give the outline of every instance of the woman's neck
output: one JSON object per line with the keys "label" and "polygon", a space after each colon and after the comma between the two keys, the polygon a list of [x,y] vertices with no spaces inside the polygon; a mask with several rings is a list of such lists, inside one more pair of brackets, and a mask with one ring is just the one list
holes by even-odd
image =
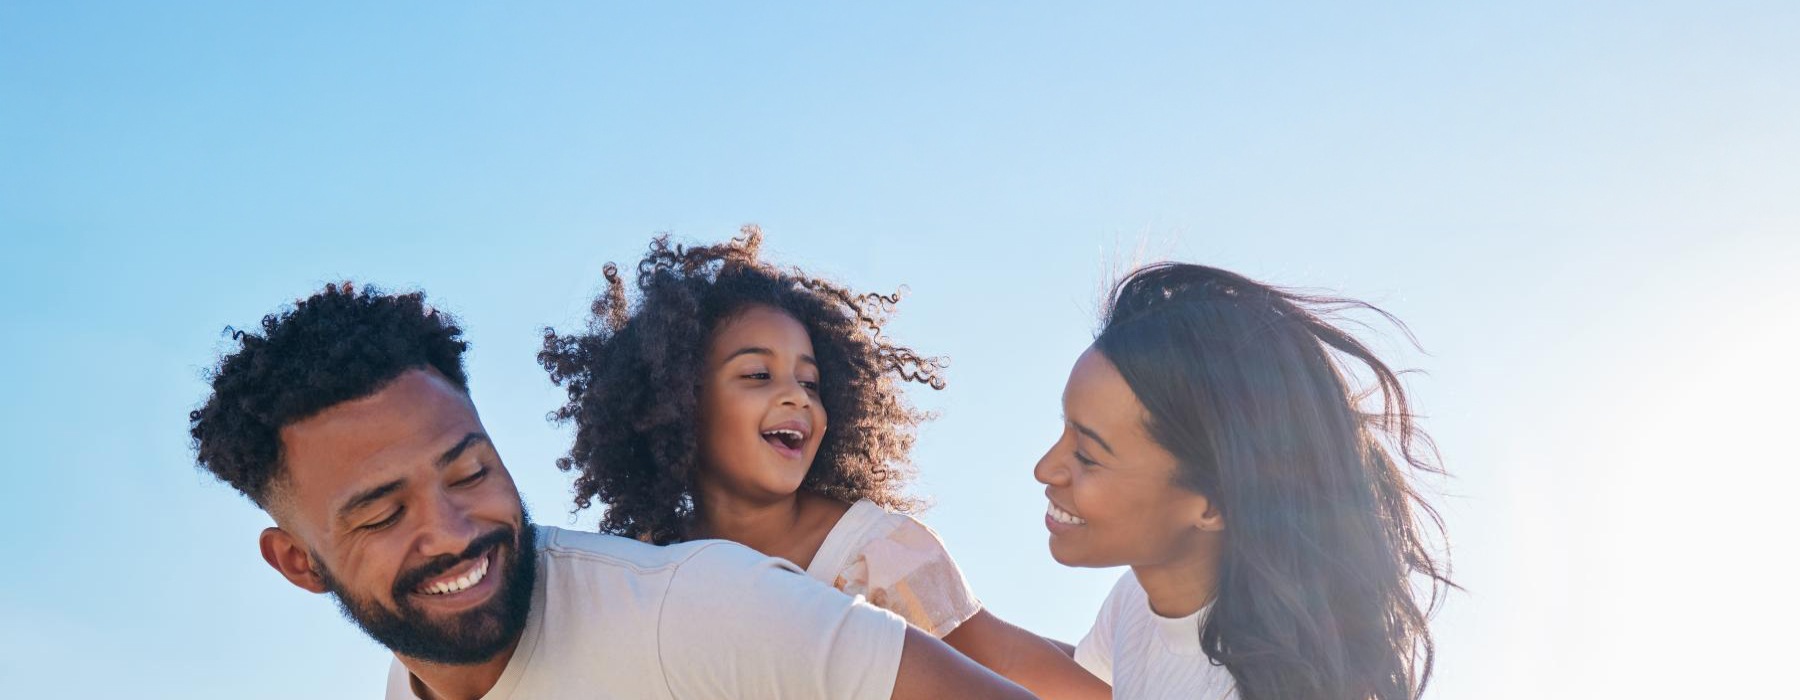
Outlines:
{"label": "woman's neck", "polygon": [[735,498],[728,494],[706,492],[697,502],[697,518],[691,532],[693,539],[714,538],[735,541],[769,556],[786,559],[802,568],[809,566],[827,534],[846,510],[848,506],[815,494],[799,492],[775,500],[758,502]]}
{"label": "woman's neck", "polygon": [[1216,592],[1222,540],[1216,537],[1204,537],[1171,559],[1154,564],[1132,565],[1137,580],[1146,593],[1153,613],[1166,618],[1180,618],[1193,614],[1212,601]]}

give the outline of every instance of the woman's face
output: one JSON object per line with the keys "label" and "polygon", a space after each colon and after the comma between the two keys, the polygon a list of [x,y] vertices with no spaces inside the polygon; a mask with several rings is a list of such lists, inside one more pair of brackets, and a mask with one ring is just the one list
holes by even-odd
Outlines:
{"label": "woman's face", "polygon": [[1045,521],[1050,533],[1051,555],[1063,565],[1087,567],[1168,565],[1201,550],[1209,538],[1216,538],[1223,525],[1207,498],[1175,484],[1178,461],[1146,432],[1147,412],[1110,360],[1091,346],[1075,363],[1063,395],[1064,426],[1061,436],[1036,465],[1033,476],[1045,485],[1049,506]]}
{"label": "woman's face", "polygon": [[699,428],[702,468],[699,478],[702,492],[756,501],[778,500],[796,493],[817,453],[827,426],[827,418],[818,393],[820,375],[806,328],[791,316],[770,306],[751,306],[715,328],[708,350],[699,403]]}

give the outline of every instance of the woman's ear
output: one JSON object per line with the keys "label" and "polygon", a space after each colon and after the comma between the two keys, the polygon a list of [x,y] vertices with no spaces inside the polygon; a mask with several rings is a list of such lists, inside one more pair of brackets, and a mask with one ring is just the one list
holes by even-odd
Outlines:
{"label": "woman's ear", "polygon": [[308,550],[298,538],[277,527],[269,527],[262,531],[259,541],[261,552],[266,562],[294,585],[313,593],[323,593],[328,590],[322,577],[315,568]]}
{"label": "woman's ear", "polygon": [[1204,532],[1221,532],[1226,528],[1222,512],[1214,500],[1205,496],[1195,494],[1192,515],[1192,521],[1195,527]]}

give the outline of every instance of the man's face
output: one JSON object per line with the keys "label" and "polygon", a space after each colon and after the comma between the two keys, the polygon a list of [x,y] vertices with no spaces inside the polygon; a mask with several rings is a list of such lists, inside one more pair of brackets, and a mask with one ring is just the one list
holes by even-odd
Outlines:
{"label": "man's face", "polygon": [[316,592],[333,592],[347,617],[396,654],[438,663],[473,664],[490,660],[516,643],[528,613],[535,572],[535,551],[530,524],[516,488],[491,444],[467,395],[433,370],[412,370],[369,397],[342,403],[281,429],[284,472],[271,506],[281,527],[265,531],[262,544],[265,558],[298,586]]}

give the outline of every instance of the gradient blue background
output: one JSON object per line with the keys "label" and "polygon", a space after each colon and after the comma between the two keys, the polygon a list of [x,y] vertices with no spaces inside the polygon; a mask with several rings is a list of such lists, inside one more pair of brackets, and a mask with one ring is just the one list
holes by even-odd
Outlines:
{"label": "gradient blue background", "polygon": [[258,558],[254,542],[267,517],[193,467],[185,431],[227,324],[243,325],[343,276],[427,292],[469,329],[474,398],[540,521],[588,528],[594,516],[569,517],[568,477],[552,468],[569,435],[544,419],[559,398],[533,360],[542,326],[577,327],[604,261],[634,262],[654,232],[707,242],[759,222],[775,258],[868,290],[911,289],[892,334],[953,361],[948,391],[912,393],[942,417],[921,432],[917,491],[938,503],[928,514],[988,605],[1006,619],[1073,642],[1119,572],[1062,569],[1048,557],[1032,464],[1057,434],[1061,382],[1091,334],[1103,282],[1135,261],[1170,257],[1221,265],[1265,280],[1370,298],[1411,323],[1426,353],[1385,330],[1377,344],[1396,364],[1427,370],[1410,383],[1456,477],[1428,483],[1449,520],[1461,592],[1439,614],[1437,698],[1748,696],[1785,686],[1800,609],[1792,594],[1792,509],[1800,250],[1800,5],[1781,2],[1514,2],[1482,7],[1422,3],[910,4],[896,10],[784,4],[104,3],[0,2],[0,475],[0,694],[9,697],[374,697],[387,659],[320,598],[288,586]]}

